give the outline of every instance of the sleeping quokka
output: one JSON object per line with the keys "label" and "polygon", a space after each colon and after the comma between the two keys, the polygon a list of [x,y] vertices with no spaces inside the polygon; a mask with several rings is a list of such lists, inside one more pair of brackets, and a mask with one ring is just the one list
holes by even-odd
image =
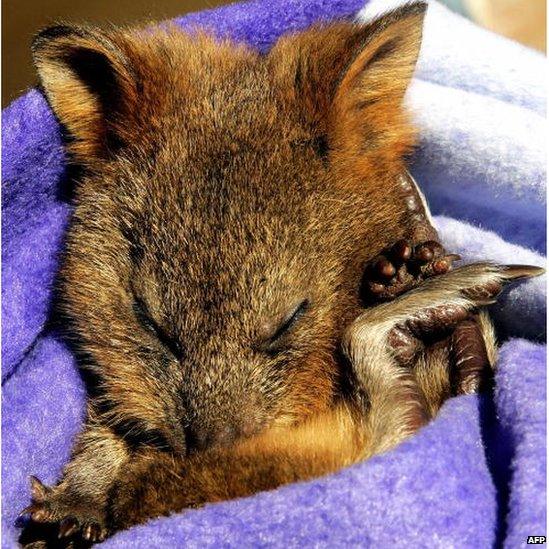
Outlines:
{"label": "sleeping quokka", "polygon": [[420,3],[394,11],[365,26],[341,22],[282,37],[265,56],[239,45],[169,27],[141,30],[107,30],[62,26],[46,29],[34,41],[33,52],[43,91],[67,134],[67,151],[84,172],[74,191],[75,206],[59,278],[59,310],[81,363],[92,374],[87,419],[59,485],[49,488],[32,478],[31,522],[21,537],[21,543],[89,543],[155,516],[254,493],[331,472],[390,448],[424,424],[450,395],[474,391],[488,378],[496,349],[489,321],[478,309],[493,300],[507,280],[536,274],[536,269],[479,264],[451,269],[453,259],[439,244],[418,191],[405,170],[405,156],[413,146],[414,132],[402,103],[417,60],[425,5]]}

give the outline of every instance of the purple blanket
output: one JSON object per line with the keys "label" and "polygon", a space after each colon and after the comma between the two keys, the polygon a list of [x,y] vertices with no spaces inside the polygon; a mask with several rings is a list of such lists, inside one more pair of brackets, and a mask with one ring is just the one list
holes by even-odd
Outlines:
{"label": "purple blanket", "polygon": [[[524,545],[527,536],[546,534],[546,461],[545,280],[538,278],[510,291],[493,312],[502,336],[508,338],[501,350],[494,397],[467,396],[448,400],[437,419],[397,449],[328,477],[156,520],[117,535],[104,543],[110,547],[247,546],[344,546],[479,547]],[[421,140],[411,168],[431,201],[442,237],[448,247],[468,260],[490,258],[500,262],[545,264],[544,193],[545,173],[544,60],[534,52],[477,28],[432,1],[426,21],[424,48],[409,100],[420,126]],[[55,481],[68,458],[73,436],[80,429],[84,408],[84,390],[72,355],[48,325],[51,291],[70,209],[64,192],[68,177],[58,127],[42,96],[33,89],[3,112],[2,356],[3,360],[2,445],[2,547],[16,547],[15,515],[29,502],[28,475],[35,474],[48,484]],[[255,0],[181,18],[181,25],[202,25],[265,50],[286,30],[304,28],[318,19],[354,18],[364,6],[364,0]],[[374,0],[359,15],[370,18]],[[463,51],[454,44],[467,44]]]}

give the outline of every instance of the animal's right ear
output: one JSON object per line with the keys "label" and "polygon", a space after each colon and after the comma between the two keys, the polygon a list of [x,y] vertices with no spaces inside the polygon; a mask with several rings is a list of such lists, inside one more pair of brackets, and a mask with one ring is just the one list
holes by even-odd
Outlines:
{"label": "animal's right ear", "polygon": [[32,45],[33,59],[40,79],[40,83],[51,106],[59,120],[68,131],[70,139],[69,148],[79,163],[88,164],[99,158],[106,158],[129,137],[125,135],[128,119],[137,107],[137,83],[131,69],[131,64],[124,50],[121,37],[101,31],[81,27],[63,26],[54,26],[41,31],[35,38]]}

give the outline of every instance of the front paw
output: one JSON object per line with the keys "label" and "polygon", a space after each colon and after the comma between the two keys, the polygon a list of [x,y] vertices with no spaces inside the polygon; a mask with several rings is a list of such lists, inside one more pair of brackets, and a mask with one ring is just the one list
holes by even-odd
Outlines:
{"label": "front paw", "polygon": [[91,502],[84,501],[73,493],[68,492],[59,487],[48,487],[35,477],[31,477],[32,503],[21,512],[20,516],[28,515],[30,520],[23,530],[19,541],[25,547],[34,548],[43,547],[47,548],[70,547],[87,547],[94,543],[104,540],[107,535],[107,529],[104,523],[104,517],[99,506]]}
{"label": "front paw", "polygon": [[432,240],[413,244],[408,240],[401,240],[386,249],[366,266],[362,286],[362,295],[365,302],[369,304],[392,299],[416,286],[424,280],[433,276],[444,274],[450,270],[454,261],[461,258],[455,254],[447,254],[442,245]]}

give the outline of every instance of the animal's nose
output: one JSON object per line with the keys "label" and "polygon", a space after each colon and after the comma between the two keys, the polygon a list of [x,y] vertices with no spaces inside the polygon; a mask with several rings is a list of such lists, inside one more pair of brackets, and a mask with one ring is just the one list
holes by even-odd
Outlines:
{"label": "animal's nose", "polygon": [[230,425],[208,426],[191,426],[186,429],[186,445],[189,452],[207,450],[205,449],[224,446],[228,446],[240,438],[244,438],[252,435],[256,430],[252,424],[246,423],[238,426]]}
{"label": "animal's nose", "polygon": [[237,438],[232,427],[227,426],[215,429],[189,428],[186,433],[187,443],[187,447],[189,451],[201,451],[209,448],[228,445]]}

